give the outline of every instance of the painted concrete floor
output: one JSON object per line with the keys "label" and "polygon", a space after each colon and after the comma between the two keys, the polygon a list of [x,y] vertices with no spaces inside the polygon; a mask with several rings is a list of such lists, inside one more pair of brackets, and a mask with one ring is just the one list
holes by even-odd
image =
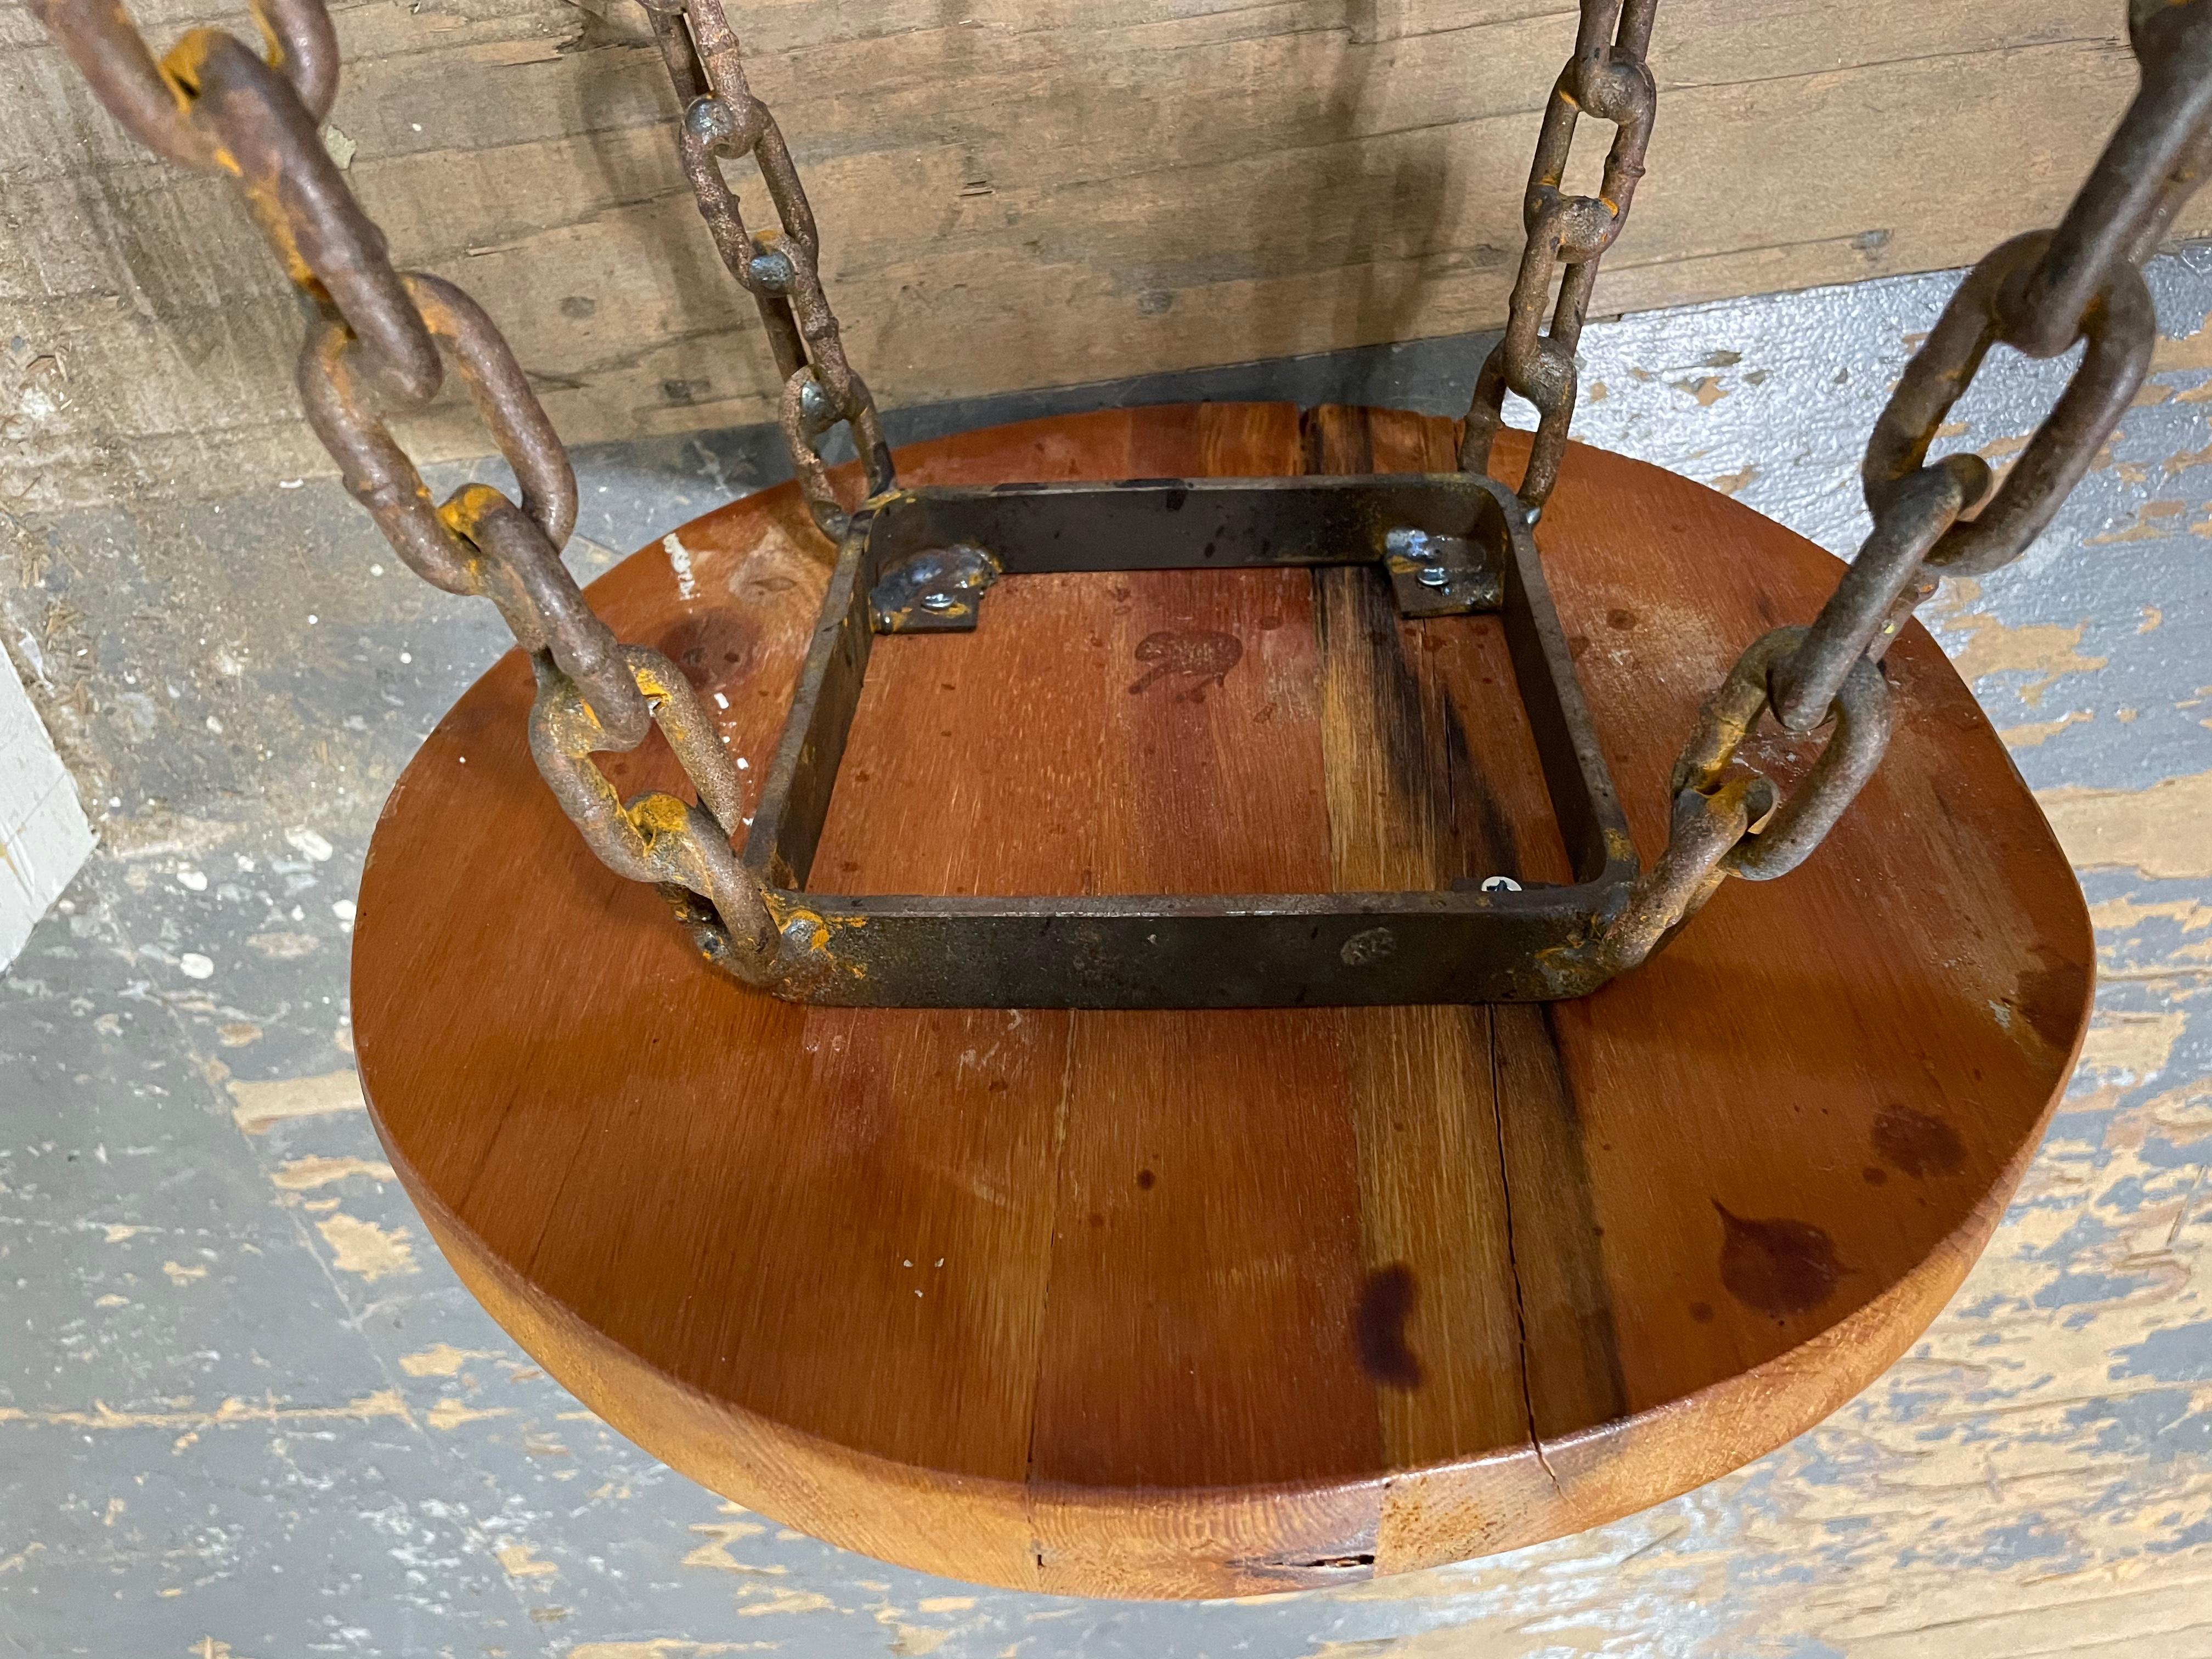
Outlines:
{"label": "painted concrete floor", "polygon": [[[842,1553],[729,1506],[623,1443],[535,1368],[460,1291],[383,1164],[351,1076],[345,977],[351,894],[376,808],[420,736],[502,643],[492,617],[413,581],[331,483],[252,479],[220,502],[142,503],[1,526],[12,568],[0,586],[8,646],[82,783],[104,845],[0,987],[0,1653],[268,1659],[315,1653],[690,1659],[723,1654],[1009,1656],[1744,1656],[1764,1659],[2212,1655],[2212,255],[2185,251],[2154,266],[2166,340],[2149,389],[2059,524],[2019,567],[1942,593],[1932,611],[2079,864],[2099,924],[2103,983],[2083,1070],[1988,1256],[1911,1357],[1828,1423],[1747,1469],[1632,1520],[1508,1557],[1344,1590],[1189,1607],[1095,1603],[978,1590]],[[1891,380],[1954,283],[1940,275],[1644,317],[1592,328],[1582,436],[1711,482],[1844,553],[1856,544],[1858,451]],[[1054,409],[1200,395],[1357,399],[1455,410],[1483,343],[1460,341],[907,414],[900,437]],[[585,456],[581,572],[766,477],[758,433]],[[2015,453],[2058,374],[1999,361],[1966,407],[1960,446]]]}

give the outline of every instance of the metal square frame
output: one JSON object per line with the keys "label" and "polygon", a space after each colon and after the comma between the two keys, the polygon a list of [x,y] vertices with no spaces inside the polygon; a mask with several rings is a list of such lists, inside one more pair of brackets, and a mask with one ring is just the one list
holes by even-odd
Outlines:
{"label": "metal square frame", "polygon": [[[856,514],[841,547],[782,737],[742,856],[780,931],[779,993],[817,1004],[890,1006],[1208,1007],[1447,1003],[1550,1000],[1586,994],[1613,974],[1595,941],[1626,902],[1639,866],[1521,505],[1492,479],[1468,474],[1033,483],[907,489]],[[1487,891],[1470,882],[1442,890],[1316,894],[1000,896],[828,895],[806,887],[877,633],[973,630],[997,576],[1053,572],[1379,565],[1408,617],[1498,611],[1575,881]]]}

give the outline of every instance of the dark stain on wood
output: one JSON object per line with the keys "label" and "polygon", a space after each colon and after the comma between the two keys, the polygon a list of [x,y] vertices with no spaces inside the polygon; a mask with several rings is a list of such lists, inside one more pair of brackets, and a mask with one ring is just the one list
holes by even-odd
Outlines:
{"label": "dark stain on wood", "polygon": [[1222,686],[1228,672],[1237,665],[1243,655],[1243,645],[1234,635],[1212,630],[1158,630],[1146,635],[1134,648],[1135,659],[1153,665],[1127,689],[1132,696],[1140,694],[1161,680],[1181,676],[1188,683],[1175,695],[1175,702],[1202,702],[1207,685]]}
{"label": "dark stain on wood", "polygon": [[2012,1001],[2016,1011],[2035,1033],[2053,1048],[2069,1048],[2081,1022],[2081,1011],[2090,988],[2087,967],[2057,954],[2046,945],[2036,949],[2038,966],[2021,974]]}
{"label": "dark stain on wood", "polygon": [[[1878,1115],[1872,1128],[1872,1142],[1876,1153],[1887,1164],[1913,1178],[1955,1174],[1965,1164],[1966,1152],[1960,1137],[1951,1126],[1934,1115],[1900,1105],[1891,1105]],[[1879,1185],[1880,1170],[1869,1170],[1869,1180]]]}
{"label": "dark stain on wood", "polygon": [[1780,1319],[1815,1308],[1833,1293],[1844,1271],[1826,1231],[1804,1221],[1788,1218],[1750,1218],[1738,1217],[1716,1200],[1714,1205],[1725,1230],[1720,1255],[1720,1272],[1723,1286],[1740,1301],[1757,1311]]}
{"label": "dark stain on wood", "polygon": [[679,665],[695,688],[709,689],[742,677],[755,650],[755,629],[739,611],[730,608],[719,608],[686,617],[655,641],[655,647]]}
{"label": "dark stain on wood", "polygon": [[[512,656],[467,696],[410,768],[363,879],[355,1004],[364,1092],[409,1191],[453,1217],[447,1246],[488,1298],[529,1307],[532,1352],[701,1480],[836,1541],[940,1573],[1079,1594],[1248,1594],[1550,1536],[1564,1517],[1519,1454],[1536,1437],[1569,1489],[1594,1467],[1623,1505],[1667,1497],[1725,1467],[1747,1420],[1781,1438],[1882,1368],[1949,1297],[2060,1085],[2064,1052],[1956,991],[1950,958],[1976,950],[2003,995],[2039,972],[2050,1015],[2092,948],[2076,889],[2003,749],[1917,625],[1892,653],[1976,725],[1937,746],[1910,724],[1830,853],[1785,883],[1734,887],[1675,950],[1595,1000],[1550,1008],[1024,1015],[986,1084],[958,1064],[1012,1028],[997,1012],[796,1009],[703,976],[652,894],[600,869],[544,792],[520,739],[532,687]],[[1096,680],[1067,672],[1068,635],[1005,615],[972,637],[889,641],[821,860],[875,890],[1143,890],[1164,871],[1189,891],[1432,884],[1509,850],[1472,806],[1479,773],[1539,880],[1565,875],[1488,618],[1389,629],[1393,650],[1419,639],[1413,678],[1431,755],[1419,790],[1396,794],[1353,638],[1313,664],[1297,572],[1195,573],[1076,583],[1033,619],[1094,623]],[[1579,449],[1540,535],[1568,623],[1606,646],[1583,658],[1589,696],[1646,855],[1664,840],[1665,769],[1708,682],[1647,673],[1605,611],[1691,605],[1748,638],[1750,585],[1775,583],[1784,619],[1808,616],[1833,580],[1833,561],[1695,485]],[[917,482],[1051,475],[1046,437],[1102,477],[1279,471],[1293,415],[1212,407],[1207,427],[1281,436],[1207,451],[1194,410],[1121,411],[947,441],[911,457]],[[1874,1112],[1891,1101],[1945,1115],[1966,1144],[1969,1176],[1917,1183],[1906,1204],[1863,1180]],[[720,725],[766,754],[812,621],[805,606],[738,604],[759,638]],[[1266,642],[1198,707],[1125,694],[1145,635],[1200,627]],[[720,514],[696,539],[702,596],[802,522],[787,488]],[[622,637],[653,641],[684,623],[664,556],[650,549],[593,590]],[[1714,988],[1790,981],[1765,946],[1776,934],[1822,939],[1819,991],[1748,1020]],[[969,758],[978,788],[946,792],[926,744],[957,699],[1004,738]],[[1417,455],[1405,418],[1337,417],[1381,463],[1449,468],[1448,425]],[[1798,1220],[1736,1221],[1733,1255],[1704,1231],[1694,1195],[1729,1192],[1766,1216],[1826,1218],[1836,1241]],[[1853,895],[1905,889],[1929,867],[1968,868],[1900,915]],[[1418,1389],[1389,1387],[1362,1364],[1361,1335],[1420,1367]],[[1863,1331],[1796,1364],[1767,1363],[1863,1307]],[[953,1259],[924,1301],[899,1263],[921,1239]],[[677,784],[673,757],[650,744],[622,760],[641,787]],[[1867,1047],[1864,1033],[1925,1020],[1915,1053]],[[1003,822],[1084,825],[1080,840],[991,834]],[[1786,1320],[1752,1310],[1778,1286],[1820,1305]],[[1387,1285],[1358,1319],[1370,1272],[1407,1268],[1399,1316]],[[1156,747],[1163,760],[1139,792],[1115,761]],[[1387,1486],[1396,1537],[1361,1541]],[[1235,740],[1273,702],[1267,753]],[[612,1340],[639,1362],[613,1378],[598,1357]]]}
{"label": "dark stain on wood", "polygon": [[1354,1338],[1361,1365],[1370,1378],[1380,1385],[1407,1390],[1418,1389],[1424,1380],[1424,1368],[1407,1343],[1405,1327],[1418,1301],[1418,1285],[1410,1267],[1395,1262],[1368,1274],[1354,1310]]}

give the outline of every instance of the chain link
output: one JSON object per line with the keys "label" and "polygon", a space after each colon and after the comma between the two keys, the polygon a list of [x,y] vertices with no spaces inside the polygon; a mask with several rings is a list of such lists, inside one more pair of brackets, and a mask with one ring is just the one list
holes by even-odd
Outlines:
{"label": "chain link", "polygon": [[[121,3],[32,0],[33,8],[111,110],[133,135],[169,160],[238,177],[258,220],[318,313],[303,343],[297,379],[309,422],[394,550],[419,574],[450,593],[490,598],[533,665],[540,688],[529,723],[532,753],[543,776],[595,854],[618,874],[661,884],[710,958],[749,978],[764,970],[775,939],[763,897],[731,850],[744,810],[743,783],[687,680],[659,653],[617,642],[559,558],[576,519],[577,488],[568,455],[508,344],[483,311],[451,283],[392,268],[382,235],[361,210],[319,137],[337,84],[335,38],[320,0],[254,0],[266,58],[227,33],[194,29],[157,64]],[[387,416],[426,404],[443,382],[441,345],[450,351],[481,418],[521,483],[520,507],[491,487],[472,483],[434,507],[419,470],[388,432]],[[625,804],[589,756],[635,748],[657,724],[702,804],[652,793]]]}
{"label": "chain link", "polygon": [[[1645,59],[1658,0],[1583,0],[1576,52],[1558,78],[1547,105],[1522,208],[1527,240],[1510,300],[1507,330],[1482,367],[1467,419],[1458,462],[1463,471],[1486,471],[1509,390],[1535,405],[1540,421],[1518,494],[1534,524],[1555,486],[1577,397],[1576,352],[1601,258],[1626,223],[1650,137],[1657,97]],[[1578,119],[1584,113],[1611,122],[1616,128],[1596,197],[1566,195],[1564,182]],[[1540,331],[1553,277],[1564,267],[1548,331]]]}
{"label": "chain link", "polygon": [[[2153,306],[2139,268],[2212,164],[2212,0],[2130,0],[2130,38],[2142,70],[2136,96],[2058,228],[2010,239],[1971,270],[1906,369],[1869,438],[1862,476],[1875,527],[1811,629],[1777,629],[1751,644],[1705,709],[1673,776],[1676,801],[1670,842],[1610,936],[1621,966],[1632,966],[1667,939],[1731,874],[1760,880],[1788,872],[1815,848],[1879,764],[1889,735],[1888,687],[1877,665],[1939,574],[1981,574],[2012,562],[2041,533],[2130,407],[2148,370],[2157,331]],[[2051,358],[2082,343],[2083,357],[2020,458],[1977,517],[1963,518],[1990,491],[1991,471],[1978,457],[1954,453],[1930,465],[1927,454],[1948,411],[1972,384],[1990,347],[2001,343],[2030,357]],[[1784,729],[1804,735],[1832,719],[1836,726],[1812,772],[1785,800],[1768,787],[1753,800],[1729,774],[1743,737],[1770,708]]]}
{"label": "chain link", "polygon": [[[618,874],[662,885],[709,959],[756,981],[769,973],[776,935],[762,891],[731,852],[744,788],[683,673],[657,653],[620,643],[591,610],[558,555],[574,523],[577,489],[566,453],[507,343],[483,312],[450,283],[398,270],[319,138],[338,81],[336,37],[322,0],[253,0],[264,52],[215,29],[192,29],[157,62],[118,0],[31,0],[32,8],[126,130],[171,161],[238,177],[257,219],[316,311],[298,370],[307,414],[356,495],[408,566],[448,592],[490,598],[532,661],[539,684],[529,737],[538,769],[593,852]],[[2139,268],[2212,165],[2212,0],[2130,0],[2130,39],[2142,70],[2138,94],[2059,228],[2008,240],[1971,272],[1905,372],[1871,435],[1862,474],[1874,530],[1814,624],[1763,635],[1735,664],[1676,763],[1670,842],[1606,936],[1620,966],[1632,966],[1668,939],[1730,874],[1764,880],[1791,871],[1821,842],[1881,760],[1892,715],[1881,659],[1940,573],[1981,574],[2010,562],[2041,532],[2130,404],[2148,369],[2156,323]],[[872,501],[896,487],[874,402],[848,361],[818,275],[818,232],[780,129],[750,89],[720,0],[644,0],[684,110],[679,153],[718,252],[758,306],[783,382],[779,415],[811,512],[823,533],[841,539],[850,523],[815,441],[841,423],[850,427]],[[1505,335],[1482,367],[1460,456],[1462,468],[1486,470],[1509,390],[1534,404],[1540,420],[1519,493],[1534,522],[1555,485],[1577,392],[1575,353],[1599,262],[1625,224],[1650,137],[1656,95],[1644,60],[1657,0],[1583,0],[1577,46],[1548,100],[1523,209],[1528,236]],[[1926,458],[1943,419],[1996,343],[2043,359],[2085,345],[2068,386],[1984,510],[1992,475],[1978,457]],[[448,349],[485,426],[520,480],[523,503],[473,484],[437,507],[386,418],[428,402],[441,384]],[[1735,761],[1745,736],[1768,711],[1790,732],[1834,726],[1810,775],[1787,796]],[[635,748],[657,726],[697,793],[699,805],[654,793],[625,804],[590,756]],[[1585,112],[1615,125],[1598,197],[1567,196],[1563,185],[1577,120]],[[778,228],[750,231],[719,163],[749,155],[760,167]],[[1555,275],[1560,284],[1547,331],[1541,316]]]}
{"label": "chain link", "polygon": [[[739,45],[720,0],[644,0],[683,110],[678,155],[723,264],[756,301],[783,385],[778,416],[800,486],[818,528],[833,540],[842,539],[850,515],[835,490],[817,441],[836,425],[848,424],[861,461],[868,499],[896,489],[894,468],[872,397],[845,356],[839,325],[820,281],[818,228],[784,138],[769,109],[752,94],[745,77]],[[750,231],[719,162],[747,156],[756,162],[779,223],[775,230]]]}

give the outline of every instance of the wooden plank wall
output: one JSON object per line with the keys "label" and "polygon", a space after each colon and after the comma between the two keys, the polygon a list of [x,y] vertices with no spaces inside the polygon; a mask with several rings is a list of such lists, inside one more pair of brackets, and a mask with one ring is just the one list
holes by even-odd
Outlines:
{"label": "wooden plank wall", "polygon": [[[1545,91],[1572,45],[1575,7],[1519,0],[750,0],[735,9],[823,222],[826,271],[860,368],[890,406],[1483,329],[1500,322],[1519,243],[1518,199]],[[764,420],[769,378],[750,313],[715,262],[672,153],[672,97],[631,0],[335,0],[349,73],[332,119],[356,187],[404,262],[462,281],[509,332],[571,441],[613,440]],[[2135,84],[2117,0],[1668,0],[1652,52],[1663,95],[1646,185],[1597,292],[1601,313],[1954,265],[2057,215]],[[182,176],[146,159],[98,109],[19,0],[0,4],[0,507],[38,509],[130,494],[208,493],[325,470],[289,388],[298,308],[223,179]],[[408,428],[423,457],[483,453],[488,444],[452,399]],[[134,9],[156,40],[244,9],[199,0],[140,0]],[[1595,128],[1577,159],[1592,174],[1610,130]],[[2212,229],[2212,195],[2182,228]]]}

